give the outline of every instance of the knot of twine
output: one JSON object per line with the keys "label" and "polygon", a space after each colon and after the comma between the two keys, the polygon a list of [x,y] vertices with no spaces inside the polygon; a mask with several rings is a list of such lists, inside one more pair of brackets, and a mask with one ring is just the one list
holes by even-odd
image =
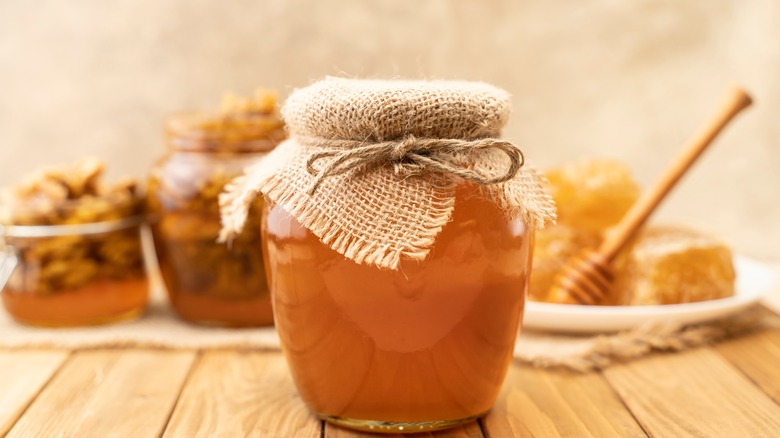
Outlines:
{"label": "knot of twine", "polygon": [[[426,170],[452,175],[477,184],[486,185],[501,183],[512,179],[524,164],[525,160],[522,151],[512,143],[502,140],[491,138],[472,140],[429,138],[418,138],[410,135],[401,139],[375,143],[355,140],[331,140],[303,138],[302,143],[320,145],[326,149],[313,154],[307,160],[306,169],[314,178],[306,193],[313,196],[319,186],[326,178],[343,174],[358,168],[365,169],[391,164],[396,174],[418,174]],[[491,149],[500,151],[506,154],[510,161],[507,171],[495,171],[491,173],[479,172],[466,166],[468,159]],[[324,160],[324,164],[321,168],[315,165]]]}

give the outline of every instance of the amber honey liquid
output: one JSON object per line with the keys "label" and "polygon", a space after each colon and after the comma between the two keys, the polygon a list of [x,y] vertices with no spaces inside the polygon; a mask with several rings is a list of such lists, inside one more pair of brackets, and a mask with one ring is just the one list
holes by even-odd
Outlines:
{"label": "amber honey liquid", "polygon": [[309,407],[321,416],[361,420],[414,423],[463,419],[487,412],[494,402],[510,362],[524,304],[533,238],[522,221],[509,221],[492,203],[480,197],[476,191],[460,188],[457,193],[453,220],[442,229],[428,258],[421,262],[405,260],[397,271],[356,264],[326,246],[278,206],[268,207],[265,213],[266,262],[274,305],[275,319],[285,353],[300,394]]}
{"label": "amber honey liquid", "polygon": [[79,288],[59,291],[49,294],[41,294],[34,291],[17,291],[9,288],[3,291],[2,298],[7,311],[17,320],[26,324],[46,326],[64,326],[102,324],[127,319],[140,315],[148,301],[148,283],[145,277],[116,280],[95,280]]}

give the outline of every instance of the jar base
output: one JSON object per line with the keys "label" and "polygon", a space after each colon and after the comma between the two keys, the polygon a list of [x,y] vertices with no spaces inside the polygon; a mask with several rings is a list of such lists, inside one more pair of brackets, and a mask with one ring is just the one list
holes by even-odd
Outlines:
{"label": "jar base", "polygon": [[234,328],[250,328],[274,326],[271,301],[268,295],[250,299],[226,299],[203,293],[195,293],[179,291],[171,294],[169,288],[169,300],[174,311],[181,320],[191,324],[203,326]]}
{"label": "jar base", "polygon": [[399,433],[406,434],[435,431],[454,427],[475,421],[488,413],[484,412],[477,415],[467,417],[459,419],[438,421],[418,422],[401,422],[355,419],[347,418],[343,417],[317,414],[319,418],[332,424],[342,427],[366,432],[383,433]]}
{"label": "jar base", "polygon": [[42,327],[55,328],[66,327],[93,326],[104,325],[133,320],[138,318],[145,312],[145,306],[140,308],[134,309],[117,314],[98,317],[86,320],[74,321],[54,321],[29,319],[12,316],[15,321],[24,325]]}

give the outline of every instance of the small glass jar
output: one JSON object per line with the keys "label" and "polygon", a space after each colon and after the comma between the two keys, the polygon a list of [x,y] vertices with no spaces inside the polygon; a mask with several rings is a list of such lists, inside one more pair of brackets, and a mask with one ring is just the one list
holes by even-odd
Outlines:
{"label": "small glass jar", "polygon": [[[58,216],[66,218],[64,223],[46,224],[25,221],[6,223],[0,226],[0,245],[3,249],[3,260],[0,272],[0,284],[5,284],[2,294],[2,301],[9,314],[20,323],[42,326],[71,326],[103,324],[137,317],[145,309],[148,298],[148,285],[144,267],[140,231],[146,220],[137,206],[129,206],[124,198],[114,206],[113,199],[105,198],[86,204],[81,201],[68,201],[56,206]],[[93,208],[109,212],[110,220],[92,214]],[[15,217],[25,217],[17,211]]]}
{"label": "small glass jar", "polygon": [[153,168],[149,177],[147,205],[151,216],[153,240],[161,273],[173,308],[180,317],[188,322],[225,326],[253,326],[272,325],[273,318],[260,247],[259,210],[262,201],[258,199],[244,231],[227,246],[216,242],[221,227],[218,198],[225,185],[278,144],[284,137],[283,125],[275,111],[244,112],[221,117],[205,113],[180,114],[169,118],[166,128],[166,143],[169,151]]}
{"label": "small glass jar", "polygon": [[470,421],[486,413],[495,401],[509,365],[523,311],[530,268],[533,232],[523,220],[511,220],[491,201],[479,195],[480,191],[466,182],[456,190],[453,216],[437,237],[430,254],[424,261],[403,260],[396,271],[357,263],[342,256],[321,241],[278,205],[264,207],[263,233],[267,270],[273,295],[276,324],[290,369],[302,399],[319,417],[344,426],[369,431],[412,432],[439,429]]}

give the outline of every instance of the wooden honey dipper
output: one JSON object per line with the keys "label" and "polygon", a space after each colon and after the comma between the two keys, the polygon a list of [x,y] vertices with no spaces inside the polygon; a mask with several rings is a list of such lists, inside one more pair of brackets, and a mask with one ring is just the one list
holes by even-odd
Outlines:
{"label": "wooden honey dipper", "polygon": [[727,100],[718,112],[683,148],[678,156],[668,167],[652,187],[643,193],[618,224],[611,230],[597,249],[586,249],[570,259],[558,273],[548,294],[548,301],[569,304],[598,304],[603,300],[609,291],[614,278],[611,265],[616,256],[657,207],[685,173],[728,123],[741,111],[752,103],[750,96],[740,88],[736,87],[729,91]]}

